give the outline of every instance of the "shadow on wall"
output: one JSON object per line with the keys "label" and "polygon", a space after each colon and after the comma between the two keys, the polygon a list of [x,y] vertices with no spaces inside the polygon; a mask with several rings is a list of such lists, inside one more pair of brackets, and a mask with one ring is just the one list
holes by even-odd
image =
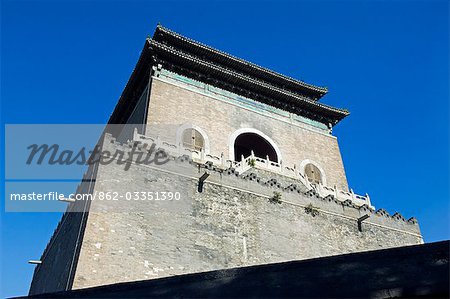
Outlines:
{"label": "shadow on wall", "polygon": [[434,243],[335,256],[308,260],[231,269],[184,275],[159,279],[117,284],[73,291],[39,295],[32,298],[137,298],[160,297],[192,297],[239,298],[258,297],[334,298],[389,298],[394,297],[407,298],[430,297],[449,298],[449,241]]}

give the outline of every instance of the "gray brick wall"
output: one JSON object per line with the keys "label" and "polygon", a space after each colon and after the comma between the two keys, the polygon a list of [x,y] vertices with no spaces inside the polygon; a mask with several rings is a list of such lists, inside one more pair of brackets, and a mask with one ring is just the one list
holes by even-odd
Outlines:
{"label": "gray brick wall", "polygon": [[282,154],[284,165],[291,167],[295,164],[300,165],[301,161],[308,159],[315,161],[324,169],[328,185],[332,187],[335,185],[342,190],[348,190],[347,181],[337,140],[335,136],[317,132],[305,125],[301,127],[288,122],[266,116],[255,110],[244,109],[238,106],[227,103],[185,88],[154,79],[152,83],[147,122],[154,130],[161,125],[161,135],[165,135],[170,139],[175,139],[177,127],[185,123],[191,123],[200,127],[207,133],[210,140],[211,153],[218,156],[222,153],[228,158],[229,154],[229,140],[232,133],[241,128],[254,128],[266,134],[278,145]]}
{"label": "gray brick wall", "polygon": [[[97,192],[117,192],[121,194],[138,191],[177,191],[181,193],[181,201],[119,201],[115,203],[94,202],[91,207],[74,281],[73,289],[120,282],[140,280],[218,269],[302,259],[422,243],[418,225],[321,198],[309,193],[305,194],[306,189],[299,185],[298,191],[283,191],[284,187],[292,184],[293,180],[262,171],[250,170],[260,178],[260,182],[232,174],[220,173],[212,170],[206,182],[202,193],[197,193],[197,179],[205,170],[199,171],[196,165],[185,162],[172,161],[158,169],[153,166],[133,165],[129,171],[124,171],[122,166],[114,164],[100,167],[95,188]],[[275,205],[268,200],[275,190],[281,192],[283,203]],[[358,231],[356,218],[367,213],[372,216],[363,223],[363,232]],[[319,209],[319,214],[314,217],[304,210],[310,203]],[[262,185],[271,178],[275,178],[280,186]],[[105,143],[112,150],[115,144]]]}
{"label": "gray brick wall", "polygon": [[[418,224],[383,212],[374,213],[366,208],[360,208],[329,198],[324,199],[307,190],[299,181],[264,171],[252,169],[240,176],[232,172],[211,171],[202,193],[197,192],[198,177],[205,171],[192,162],[174,160],[161,167],[134,165],[127,172],[122,165],[110,164],[99,167],[93,192],[115,192],[123,198],[118,201],[93,201],[86,222],[81,218],[82,213],[67,214],[57,229],[42,258],[43,263],[36,268],[30,294],[63,290],[68,286],[75,289],[120,282],[142,280],[226,268],[302,259],[423,243]],[[212,155],[228,157],[230,134],[241,128],[254,128],[266,134],[279,146],[285,166],[299,165],[305,159],[315,160],[324,170],[328,184],[346,190],[348,186],[336,137],[311,126],[271,116],[254,109],[246,109],[185,88],[153,79],[147,121],[153,135],[158,134],[173,142],[180,124],[191,123],[200,127],[208,134]],[[127,192],[150,192],[181,192],[181,201],[124,201]],[[118,149],[126,151],[130,149],[129,145],[120,145],[108,139],[104,146],[112,152]],[[283,201],[280,205],[268,202],[274,191],[281,192]],[[365,214],[371,215],[363,224],[362,233],[358,229],[356,219]],[[304,209],[311,203],[320,213],[314,217]],[[80,192],[91,192],[83,184]],[[274,178],[277,184],[263,184]],[[290,191],[289,185],[297,185]]]}

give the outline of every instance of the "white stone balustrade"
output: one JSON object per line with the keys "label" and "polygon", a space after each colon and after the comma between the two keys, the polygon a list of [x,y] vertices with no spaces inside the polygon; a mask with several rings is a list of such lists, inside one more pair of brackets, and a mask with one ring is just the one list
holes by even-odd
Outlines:
{"label": "white stone balustrade", "polygon": [[250,156],[246,157],[241,156],[241,160],[238,162],[225,159],[223,155],[217,156],[205,153],[202,149],[199,151],[183,147],[181,143],[178,145],[163,141],[158,136],[157,138],[139,134],[135,128],[132,141],[150,145],[154,143],[157,149],[162,149],[170,155],[174,156],[189,155],[196,162],[202,164],[209,162],[219,168],[226,169],[232,166],[239,175],[253,168],[269,171],[298,180],[310,190],[314,189],[321,197],[326,197],[331,195],[336,199],[343,202],[349,200],[357,206],[367,205],[370,209],[375,210],[375,207],[371,205],[369,194],[363,196],[355,194],[351,188],[350,192],[319,184],[311,184],[307,178],[303,174],[299,172],[296,165],[292,167],[285,167],[280,163],[270,161],[269,157],[264,158],[256,157],[252,151]]}

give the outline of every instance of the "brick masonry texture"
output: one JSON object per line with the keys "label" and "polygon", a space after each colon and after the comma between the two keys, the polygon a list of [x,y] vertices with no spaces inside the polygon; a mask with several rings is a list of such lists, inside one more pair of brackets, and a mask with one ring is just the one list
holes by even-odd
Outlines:
{"label": "brick masonry texture", "polygon": [[291,167],[295,164],[300,165],[301,161],[308,159],[315,161],[323,168],[327,179],[327,185],[332,187],[336,185],[340,190],[348,190],[348,186],[337,140],[334,136],[323,134],[262,115],[254,111],[243,109],[237,106],[217,100],[213,98],[178,86],[154,79],[152,83],[147,122],[154,129],[161,124],[161,135],[165,135],[169,140],[175,140],[177,128],[183,124],[195,124],[204,130],[208,136],[210,141],[211,153],[218,156],[222,153],[229,159],[229,143],[230,135],[240,128],[254,128],[269,136],[278,146],[281,152],[284,165]]}
{"label": "brick masonry texture", "polygon": [[[118,202],[116,207],[96,201],[92,203],[73,285],[75,289],[120,282],[142,280],[219,269],[303,259],[422,243],[418,225],[371,213],[371,218],[363,224],[363,232],[358,231],[356,218],[368,212],[303,193],[307,190],[301,186],[294,192],[278,187],[291,185],[293,180],[262,171],[252,170],[242,176],[212,171],[204,186],[203,193],[197,192],[197,179],[204,170],[199,171],[196,165],[188,162],[172,161],[159,169],[141,165],[132,165],[129,171],[124,171],[122,166],[113,164],[99,167],[95,191],[116,191],[120,193],[139,191],[180,191],[181,201]],[[279,204],[268,202],[274,191],[281,191],[283,203]],[[305,211],[305,206],[311,203],[320,213],[314,217]],[[257,177],[264,181],[274,179],[278,182],[273,187],[248,178]],[[106,142],[111,149],[116,145]]]}
{"label": "brick masonry texture", "polygon": [[[374,213],[365,206],[359,208],[347,202],[342,203],[332,197],[322,198],[310,191],[297,180],[263,170],[251,169],[239,175],[231,169],[223,171],[207,165],[210,174],[204,185],[203,192],[198,192],[198,179],[205,171],[205,165],[198,165],[191,160],[174,158],[160,167],[133,164],[127,172],[123,165],[114,164],[101,165],[90,173],[90,178],[96,178],[94,185],[81,184],[79,192],[116,192],[123,198],[117,202],[93,200],[88,213],[66,213],[48,245],[34,274],[30,294],[59,291],[69,288],[77,289],[114,283],[158,278],[190,273],[303,259],[423,243],[417,221],[407,221],[397,214],[391,216],[383,210]],[[324,169],[328,184],[346,190],[348,187],[336,137],[311,128],[296,125],[177,86],[153,78],[151,85],[147,122],[154,135],[158,134],[172,143],[181,124],[194,124],[203,129],[209,137],[211,154],[228,157],[230,134],[241,128],[254,128],[269,136],[278,146],[281,152],[284,166],[300,165],[301,161],[308,159],[315,161]],[[182,198],[178,201],[125,201],[126,192],[155,192],[179,192]],[[103,148],[111,152],[131,150],[131,144],[120,144],[108,135]],[[357,218],[367,214],[371,217],[362,223],[362,231],[358,231]],[[269,202],[275,191],[281,193],[281,204]],[[311,204],[318,213],[314,217],[306,208]],[[70,207],[81,206],[78,202]]]}

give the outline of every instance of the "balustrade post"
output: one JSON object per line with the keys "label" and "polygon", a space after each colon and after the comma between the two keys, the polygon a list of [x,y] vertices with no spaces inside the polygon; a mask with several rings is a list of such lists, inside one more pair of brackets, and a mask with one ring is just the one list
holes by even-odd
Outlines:
{"label": "balustrade post", "polygon": [[237,168],[239,173],[244,170],[245,166],[244,167],[245,163],[245,158],[242,154],[241,157],[239,164]]}
{"label": "balustrade post", "polygon": [[370,198],[368,194],[369,193],[366,193],[366,197],[367,205],[370,207],[372,207]]}
{"label": "balustrade post", "polygon": [[305,182],[305,186],[306,185],[308,189],[313,189],[312,185],[309,180],[307,176],[304,177]]}
{"label": "balustrade post", "polygon": [[323,190],[322,185],[319,181],[317,185],[317,190],[319,194],[319,195],[323,197],[323,192],[322,192]]}
{"label": "balustrade post", "polygon": [[137,128],[134,128],[133,133],[133,141],[138,141],[139,137],[138,139],[138,133]]}
{"label": "balustrade post", "polygon": [[270,156],[266,155],[266,161],[265,159],[266,168],[269,168],[269,157]]}
{"label": "balustrade post", "polygon": [[204,150],[202,147],[200,150],[200,158],[203,164],[205,161],[206,163],[205,159],[206,159]]}

